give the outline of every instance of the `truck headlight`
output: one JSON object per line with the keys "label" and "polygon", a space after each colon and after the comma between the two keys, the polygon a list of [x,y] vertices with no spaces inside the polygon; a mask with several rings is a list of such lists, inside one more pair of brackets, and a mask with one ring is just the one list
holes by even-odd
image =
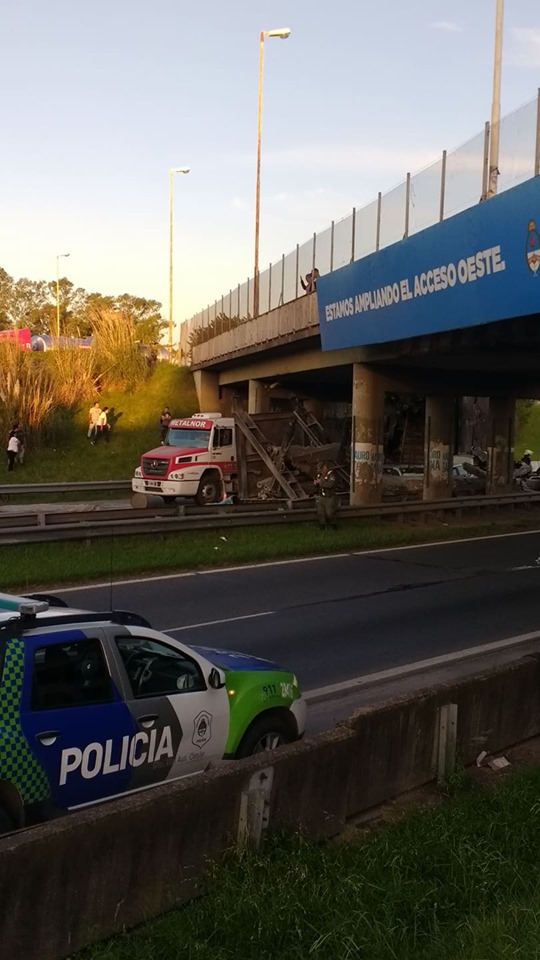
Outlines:
{"label": "truck headlight", "polygon": [[135,469],[134,476],[136,478],[142,478],[142,471],[140,467],[138,467]]}

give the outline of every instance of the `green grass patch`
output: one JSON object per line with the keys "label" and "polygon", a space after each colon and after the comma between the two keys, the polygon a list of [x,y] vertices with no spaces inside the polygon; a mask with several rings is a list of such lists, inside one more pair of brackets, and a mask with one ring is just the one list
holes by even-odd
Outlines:
{"label": "green grass patch", "polygon": [[525,449],[529,448],[533,450],[533,460],[540,460],[540,403],[535,402],[521,424],[518,419],[515,442],[515,453],[517,457],[520,457]]}
{"label": "green grass patch", "polygon": [[315,524],[303,523],[197,531],[116,538],[112,536],[94,539],[90,541],[43,544],[25,544],[4,546],[0,578],[0,589],[26,590],[39,586],[70,584],[128,576],[209,568],[355,550],[382,548],[504,533],[538,528],[540,521],[532,517],[528,521],[486,522],[473,525],[419,525],[384,522],[347,521],[334,531],[321,531]]}
{"label": "green grass patch", "polygon": [[210,872],[206,896],[129,934],[83,952],[81,960],[285,960],[292,958],[324,960],[490,960],[509,957],[531,960],[540,956],[540,770],[531,771],[504,782],[495,790],[474,790],[427,812],[421,812],[347,843],[316,845],[298,837],[269,839],[260,854],[229,855]]}
{"label": "green grass patch", "polygon": [[[110,407],[112,426],[109,443],[91,445],[87,439],[88,413],[92,400],[80,407],[74,419],[65,418],[64,430],[57,430],[55,442],[43,446],[37,451],[28,450],[25,463],[10,474],[6,472],[2,478],[2,483],[80,482],[90,480],[130,479],[144,451],[160,444],[159,417],[164,406],[169,405],[174,415],[186,416],[199,409],[191,373],[185,368],[163,363],[157,365],[142,387],[132,392],[103,392],[99,398],[100,403]],[[10,502],[17,502],[14,497]]]}

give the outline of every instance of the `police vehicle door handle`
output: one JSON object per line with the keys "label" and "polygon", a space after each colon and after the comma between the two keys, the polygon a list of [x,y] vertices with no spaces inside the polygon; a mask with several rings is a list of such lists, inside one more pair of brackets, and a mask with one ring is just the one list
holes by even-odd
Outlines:
{"label": "police vehicle door handle", "polygon": [[150,728],[155,722],[158,718],[158,714],[150,714],[138,717],[137,718],[137,722],[141,725],[146,728]]}
{"label": "police vehicle door handle", "polygon": [[40,733],[36,734],[36,739],[40,741],[44,745],[48,746],[53,744],[60,735],[60,731],[56,730],[57,731],[47,731]]}

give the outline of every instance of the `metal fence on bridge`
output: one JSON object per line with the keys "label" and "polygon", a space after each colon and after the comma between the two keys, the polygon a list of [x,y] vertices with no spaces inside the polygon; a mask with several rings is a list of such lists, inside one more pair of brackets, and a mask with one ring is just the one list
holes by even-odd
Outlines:
{"label": "metal fence on bridge", "polygon": [[[303,295],[300,279],[316,267],[321,275],[337,269],[473,206],[486,196],[489,159],[489,122],[483,131],[451,152],[444,151],[439,159],[386,193],[364,207],[354,209],[348,217],[332,223],[327,229],[302,244],[260,273],[259,290],[259,314],[264,314]],[[499,193],[540,173],[540,91],[537,97],[502,119],[500,127]],[[181,325],[180,340],[181,361],[188,359],[196,346],[227,333],[253,319],[253,279],[249,279],[233,288]]]}

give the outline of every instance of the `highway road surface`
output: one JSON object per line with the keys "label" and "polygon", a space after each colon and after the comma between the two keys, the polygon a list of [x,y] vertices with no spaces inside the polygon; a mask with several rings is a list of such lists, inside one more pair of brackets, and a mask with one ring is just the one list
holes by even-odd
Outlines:
{"label": "highway road surface", "polygon": [[[358,705],[497,662],[540,649],[540,532],[368,552],[356,552],[324,557],[132,580],[56,591],[71,605],[102,611],[114,608],[134,610],[146,616],[158,628],[185,642],[237,650],[268,658],[295,670],[303,688],[315,701],[310,710],[310,733],[332,725]],[[416,664],[436,659],[418,680]],[[464,653],[487,644],[485,656],[481,649],[463,665]],[[517,646],[503,642],[517,636]]]}

